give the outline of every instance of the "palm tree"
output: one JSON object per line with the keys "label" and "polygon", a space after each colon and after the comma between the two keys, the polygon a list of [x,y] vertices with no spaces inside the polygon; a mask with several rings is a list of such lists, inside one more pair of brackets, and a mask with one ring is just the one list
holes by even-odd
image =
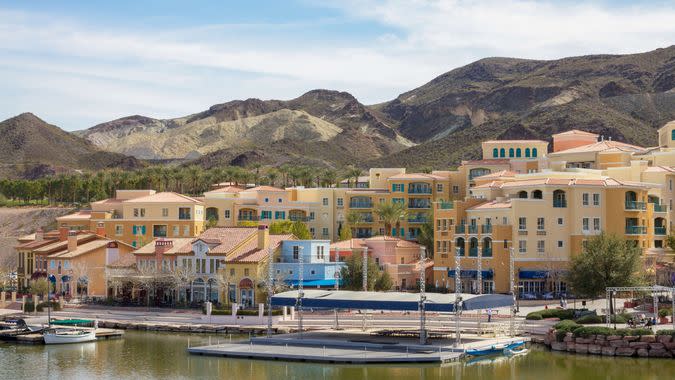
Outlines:
{"label": "palm tree", "polygon": [[388,236],[391,232],[392,226],[396,226],[397,230],[400,226],[400,221],[406,217],[408,212],[404,204],[397,202],[387,202],[385,203],[379,203],[374,206],[374,211],[378,216],[384,223],[385,227],[385,236]]}
{"label": "palm tree", "polygon": [[325,169],[322,174],[322,182],[323,186],[327,187],[331,187],[336,183],[338,179],[338,175],[336,171],[332,169]]}
{"label": "palm tree", "polygon": [[[358,177],[362,175],[362,170],[353,166],[349,166],[346,172],[346,176],[349,181],[350,177],[354,179],[354,185],[353,187],[356,187],[358,182]],[[349,182],[349,187],[352,187],[350,183]]]}
{"label": "palm tree", "polygon": [[278,171],[274,169],[270,169],[267,173],[267,178],[268,178],[270,182],[270,186],[273,186],[273,188],[276,184],[276,180],[278,177]]}
{"label": "palm tree", "polygon": [[254,183],[256,186],[259,185],[260,173],[260,168],[263,166],[259,163],[254,163],[251,167],[255,170],[254,175]]}

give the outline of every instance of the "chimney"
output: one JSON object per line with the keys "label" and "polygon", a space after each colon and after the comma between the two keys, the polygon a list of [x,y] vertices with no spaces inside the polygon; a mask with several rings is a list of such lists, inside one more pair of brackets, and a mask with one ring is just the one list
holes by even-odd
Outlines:
{"label": "chimney", "polygon": [[44,231],[41,227],[36,231],[35,236],[35,241],[43,241],[44,239]]}
{"label": "chimney", "polygon": [[69,228],[64,226],[60,226],[62,227],[59,227],[59,241],[65,241],[68,239],[69,233]]}
{"label": "chimney", "polygon": [[257,248],[260,249],[265,249],[269,248],[269,243],[270,239],[269,234],[269,227],[266,225],[260,225],[258,226],[257,237],[258,241]]}
{"label": "chimney", "polygon": [[73,230],[72,230],[68,232],[67,240],[68,240],[67,246],[68,248],[68,252],[76,251],[77,247],[77,232]]}
{"label": "chimney", "polygon": [[103,222],[98,222],[96,228],[96,235],[98,235],[104,237],[106,236],[105,230],[105,226]]}
{"label": "chimney", "polygon": [[173,242],[172,240],[168,240],[162,239],[161,238],[155,241],[155,254],[157,257],[161,257],[162,255],[173,247]]}

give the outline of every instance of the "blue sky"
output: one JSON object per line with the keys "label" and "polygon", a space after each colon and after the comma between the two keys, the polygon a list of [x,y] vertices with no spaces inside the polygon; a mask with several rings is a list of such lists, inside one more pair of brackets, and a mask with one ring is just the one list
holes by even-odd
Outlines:
{"label": "blue sky", "polygon": [[448,1],[390,0],[203,1],[156,0],[152,1],[8,1],[0,0],[0,107],[0,120],[29,111],[67,130],[78,130],[119,117],[135,114],[164,118],[183,116],[229,100],[253,97],[265,99],[290,99],[316,87],[348,91],[367,104],[389,100],[452,69],[490,55],[542,59],[594,53],[628,53],[646,51],[675,44],[675,2],[610,2],[537,2],[521,0]]}

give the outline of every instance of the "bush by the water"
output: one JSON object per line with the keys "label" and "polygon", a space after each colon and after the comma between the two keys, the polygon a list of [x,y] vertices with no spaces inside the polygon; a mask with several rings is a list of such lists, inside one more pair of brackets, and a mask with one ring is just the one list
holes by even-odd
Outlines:
{"label": "bush by the water", "polygon": [[605,320],[603,318],[597,315],[591,314],[580,317],[574,321],[578,323],[579,324],[594,324],[601,323]]}
{"label": "bush by the water", "polygon": [[[36,309],[35,305],[33,302],[27,301],[24,306],[25,313],[26,312],[34,312]],[[42,312],[47,310],[47,304],[46,302],[42,302],[37,305],[37,310],[38,312]],[[59,303],[54,301],[50,301],[52,311],[60,311],[61,307]]]}
{"label": "bush by the water", "polygon": [[556,338],[560,343],[568,332],[573,332],[577,329],[583,327],[572,320],[564,320],[557,323],[554,327],[556,331]]}
{"label": "bush by the water", "polygon": [[[258,316],[259,314],[258,310],[254,310],[238,309],[237,311],[237,315],[242,316]],[[213,308],[211,314],[212,315],[231,315],[231,309],[217,309]],[[275,316],[282,315],[282,309],[272,309],[272,315]],[[265,317],[269,314],[266,308],[264,312]],[[207,314],[205,308],[202,309],[203,314]]]}
{"label": "bush by the water", "polygon": [[663,318],[669,316],[667,315],[671,315],[671,311],[668,309],[660,309],[658,313],[659,317]]}
{"label": "bush by the water", "polygon": [[673,329],[668,329],[664,330],[658,330],[656,334],[657,335],[669,335],[675,338],[675,330]]}
{"label": "bush by the water", "polygon": [[574,330],[573,332],[575,337],[582,337],[586,338],[592,335],[602,335],[607,336],[611,335],[626,336],[633,336],[652,335],[655,333],[650,329],[641,328],[635,329],[615,329],[606,327],[594,326],[590,326],[588,327],[581,327]]}
{"label": "bush by the water", "polygon": [[536,311],[527,314],[526,319],[531,320],[538,320],[550,318],[558,318],[561,320],[570,320],[574,318],[574,309],[545,309],[543,310]]}

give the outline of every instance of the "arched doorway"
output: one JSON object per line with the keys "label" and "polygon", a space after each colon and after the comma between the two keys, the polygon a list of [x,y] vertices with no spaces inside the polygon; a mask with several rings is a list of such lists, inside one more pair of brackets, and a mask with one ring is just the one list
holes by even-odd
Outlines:
{"label": "arched doorway", "polygon": [[253,281],[248,278],[244,278],[239,282],[240,304],[244,307],[253,307],[255,301],[254,298],[254,292]]}
{"label": "arched doorway", "polygon": [[536,199],[543,199],[543,194],[541,190],[534,190],[533,192],[532,190],[531,198]]}
{"label": "arched doorway", "polygon": [[526,191],[522,190],[524,191],[519,191],[518,194],[518,198],[525,199],[529,198],[528,197],[528,195],[527,191]]}

